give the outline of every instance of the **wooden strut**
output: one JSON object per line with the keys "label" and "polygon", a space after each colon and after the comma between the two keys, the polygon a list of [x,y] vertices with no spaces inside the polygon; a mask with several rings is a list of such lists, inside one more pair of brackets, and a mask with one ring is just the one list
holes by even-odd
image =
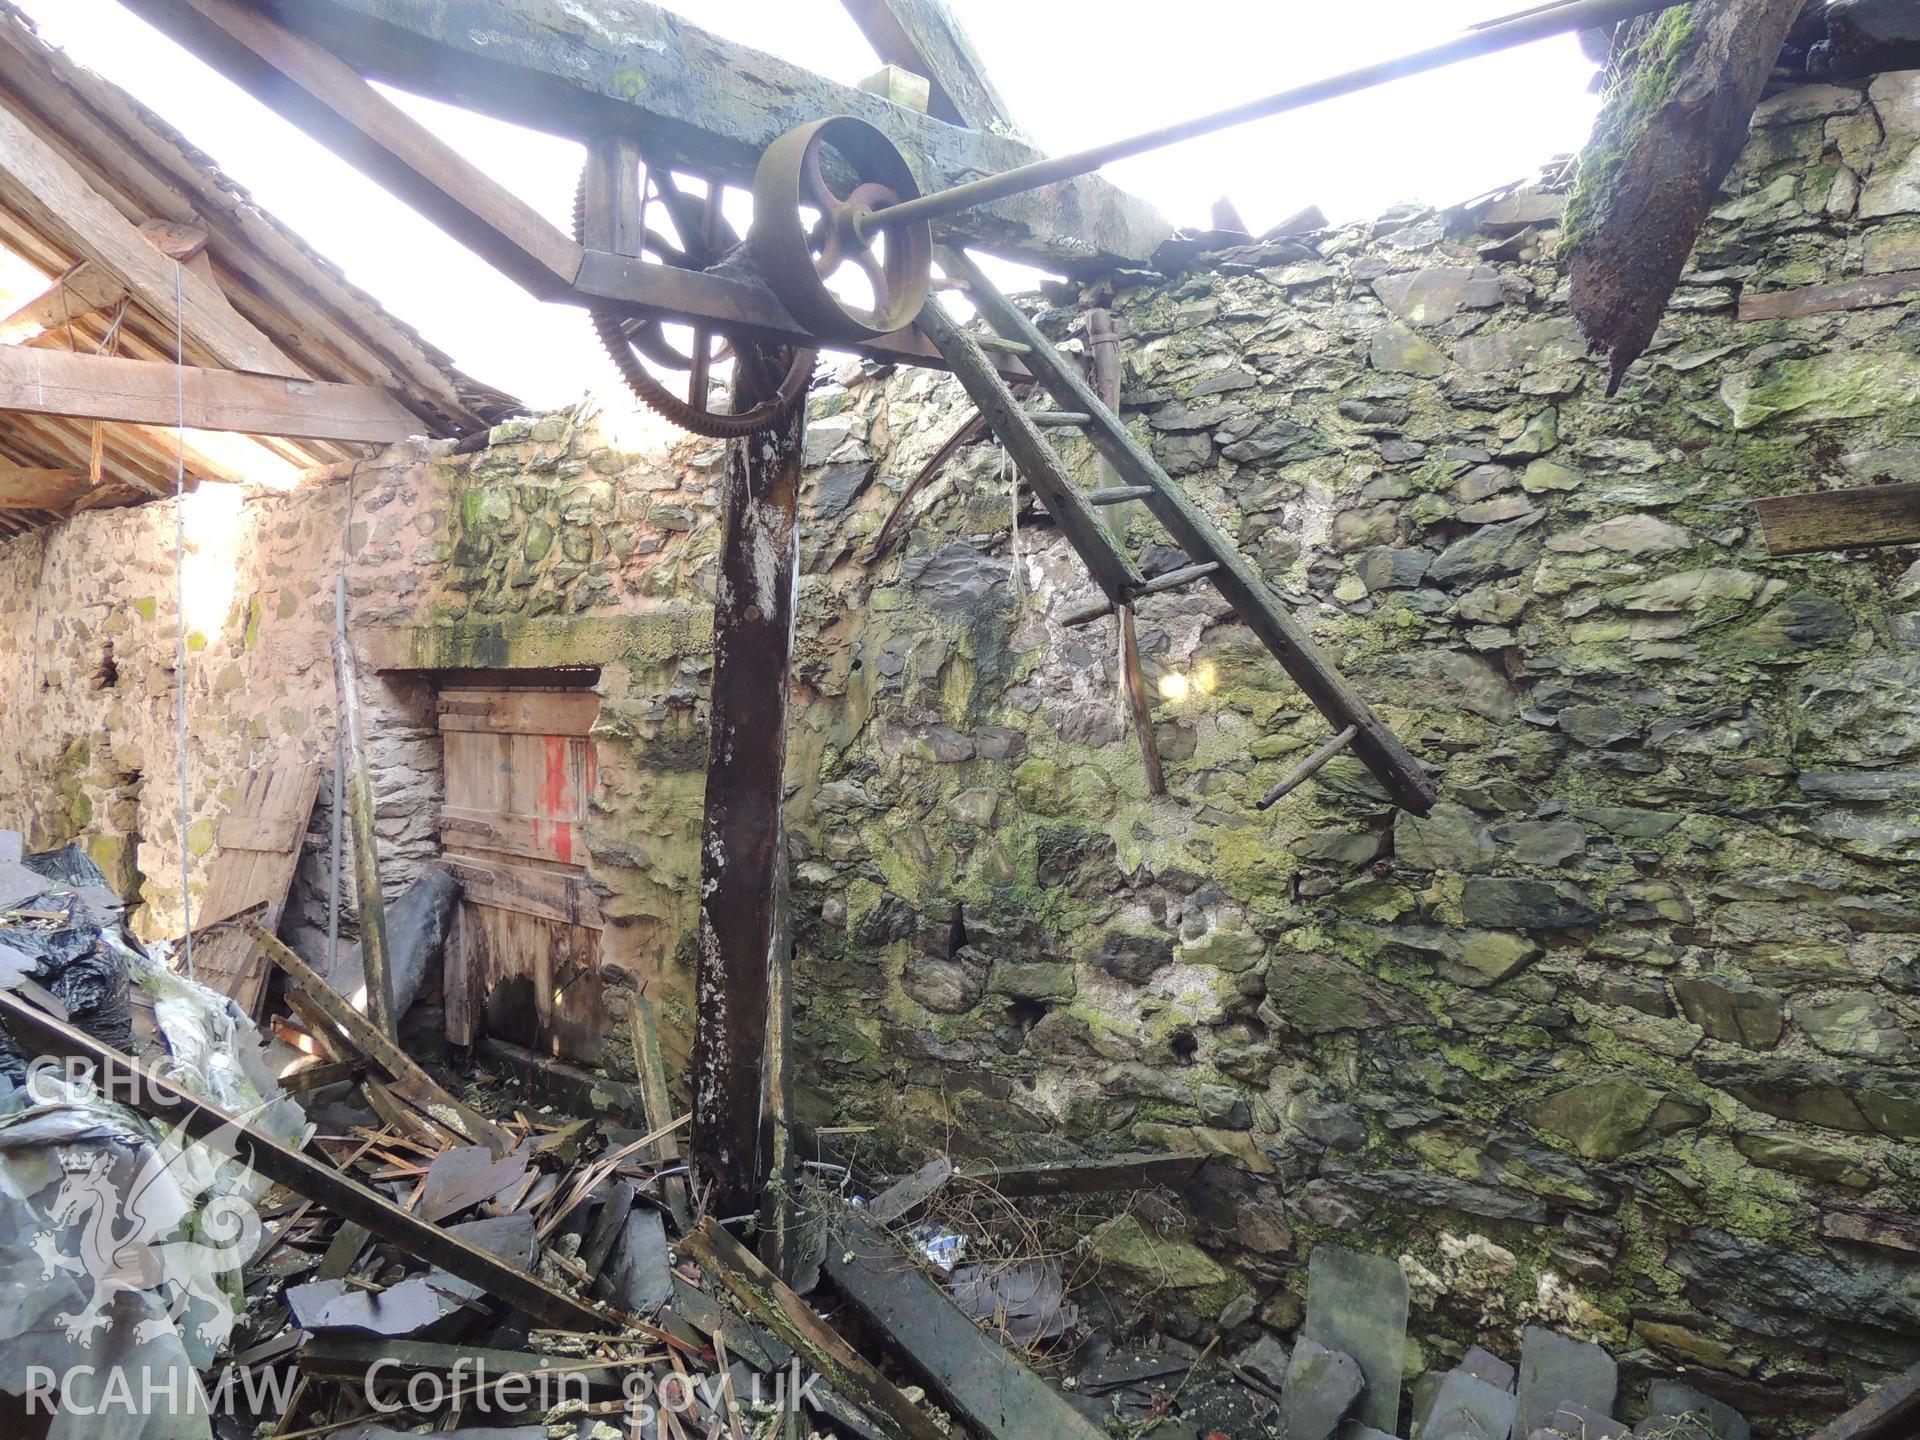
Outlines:
{"label": "wooden strut", "polygon": [[345,576],[341,574],[335,578],[335,623],[332,652],[339,711],[338,730],[345,738],[343,760],[347,770],[347,794],[361,935],[361,956],[367,992],[367,1013],[380,1033],[389,1038],[397,1037],[398,1027],[380,880],[375,825],[375,807],[358,696],[356,667],[347,633]]}
{"label": "wooden strut", "polygon": [[[345,60],[297,29],[319,14],[318,4],[285,7],[278,17],[243,0],[127,0],[130,8],[382,186],[530,293],[542,299],[577,305],[624,307],[636,314],[748,333],[771,343],[811,344],[811,338],[766,285],[750,274],[724,274],[646,263],[636,255],[583,247],[378,92]],[[537,87],[546,93],[539,115],[513,114],[514,121],[539,126],[589,100],[574,76],[542,76],[539,69],[550,47],[530,33],[522,43],[500,50],[504,72],[451,91],[438,64],[432,77],[385,75],[415,92],[498,114],[491,103]],[[851,348],[884,362],[939,366],[938,352],[910,327]],[[932,142],[1031,155],[1026,146],[937,124],[899,107],[885,106]],[[616,67],[623,85],[653,65],[686,73],[686,60],[674,47],[631,47]],[[582,138],[603,139],[642,116],[631,94],[601,98],[602,115]],[[354,59],[376,76],[399,56],[385,26],[383,39]],[[541,31],[538,20],[494,6],[489,33],[523,22]],[[701,168],[735,184],[751,180],[752,163]],[[857,107],[884,102],[816,82]],[[718,125],[729,118],[701,100],[700,120]],[[666,89],[643,75],[648,100],[666,101]],[[301,434],[258,423],[242,427],[269,434]],[[448,65],[461,64],[450,48],[431,45]],[[710,77],[732,73],[724,62],[703,69]],[[985,156],[970,156],[962,168],[977,171]],[[736,144],[727,149],[742,163],[746,149]],[[628,9],[660,14],[637,0]],[[1024,375],[1017,363],[1007,363],[1007,374]],[[783,127],[794,111],[778,107]],[[755,88],[749,108],[763,103]],[[329,31],[327,40],[352,38]]]}
{"label": "wooden strut", "polygon": [[833,1387],[864,1412],[887,1440],[944,1440],[943,1432],[907,1397],[817,1315],[810,1303],[791,1289],[709,1218],[694,1232],[678,1241],[677,1251],[696,1260],[711,1277],[719,1280],[753,1317],[806,1359]]}
{"label": "wooden strut", "polygon": [[944,1406],[996,1440],[1020,1440],[1043,1436],[1050,1440],[1100,1440],[1106,1432],[1088,1421],[1034,1371],[971,1320],[923,1270],[908,1260],[880,1226],[849,1207],[834,1213],[824,1266],[829,1277],[874,1328],[889,1338],[935,1390]]}
{"label": "wooden strut", "polygon": [[[699,944],[691,1073],[694,1118],[690,1152],[697,1188],[711,1185],[708,1212],[727,1218],[757,1212],[767,1183],[773,1138],[767,1112],[783,1078],[787,1025],[778,1012],[790,938],[784,923],[785,838],[782,809],[794,598],[798,567],[798,495],[802,473],[806,415],[804,400],[768,432],[729,442],[713,632],[708,761],[701,848]],[[735,366],[735,409],[758,403],[750,363]]]}
{"label": "wooden strut", "polygon": [[401,1208],[341,1171],[286,1146],[237,1117],[231,1116],[93,1037],[41,1011],[11,992],[0,990],[0,1021],[24,1050],[37,1055],[85,1058],[95,1066],[95,1082],[112,1098],[153,1119],[180,1125],[196,1139],[232,1138],[238,1156],[259,1173],[425,1261],[556,1327],[597,1331],[617,1330],[638,1323],[633,1317],[600,1304],[564,1294],[486,1251]]}
{"label": "wooden strut", "polygon": [[1920,543],[1920,483],[1908,482],[1761,498],[1752,502],[1764,525],[1769,552],[1777,556]]}
{"label": "wooden strut", "polygon": [[512,1149],[512,1141],[505,1131],[449,1094],[402,1049],[300,958],[293,950],[258,924],[247,924],[246,931],[263,952],[302,993],[313,1010],[344,1034],[348,1042],[365,1053],[367,1059],[392,1079],[394,1091],[429,1118],[474,1143],[486,1146],[498,1158]]}
{"label": "wooden strut", "polygon": [[[1122,680],[1151,796],[1165,795],[1166,789],[1163,765],[1153,727],[1151,701],[1141,669],[1134,609],[1129,605],[1120,611],[1120,660]],[[1109,412],[1119,413],[1121,370],[1119,338],[1107,309],[1095,306],[1086,316],[1092,388]],[[1125,541],[1131,518],[1130,500],[1143,499],[1152,492],[1148,487],[1123,485],[1108,458],[1096,452],[1101,484],[1087,493],[1089,502],[1105,509],[1104,521],[1119,541]],[[1091,423],[1093,416],[1083,413],[1083,423]]]}
{"label": "wooden strut", "polygon": [[1314,752],[1276,785],[1257,803],[1260,810],[1268,809],[1309,780],[1352,743],[1358,734],[1358,727],[1349,725]]}

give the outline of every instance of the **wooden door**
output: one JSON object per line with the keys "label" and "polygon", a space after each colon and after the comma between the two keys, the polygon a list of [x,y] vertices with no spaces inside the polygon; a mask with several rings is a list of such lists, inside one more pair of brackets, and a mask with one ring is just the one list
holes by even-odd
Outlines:
{"label": "wooden door", "polygon": [[467,1046],[487,1032],[569,1060],[591,1063],[598,1059],[604,1022],[599,974],[601,917],[597,899],[585,881],[583,827],[596,779],[592,729],[599,697],[580,688],[490,686],[440,689],[437,706],[443,749],[446,797],[438,821],[446,867],[465,888],[448,956],[445,988],[449,1040]]}
{"label": "wooden door", "polygon": [[194,960],[197,979],[232,999],[243,1012],[258,1018],[266,989],[267,967],[242,922],[256,922],[269,931],[277,930],[317,795],[321,766],[305,760],[290,760],[271,767],[251,769],[243,779],[239,795],[216,830],[217,851],[210,866],[207,890],[195,913]]}

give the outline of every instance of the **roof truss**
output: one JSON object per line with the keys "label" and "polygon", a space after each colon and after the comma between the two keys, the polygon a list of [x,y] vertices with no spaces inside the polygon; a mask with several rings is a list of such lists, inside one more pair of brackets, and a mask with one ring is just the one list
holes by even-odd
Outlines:
{"label": "roof truss", "polygon": [[[835,114],[856,115],[880,127],[911,158],[923,188],[940,188],[1042,158],[1020,140],[965,129],[828,80],[763,52],[719,38],[644,0],[188,0],[127,0],[131,7],[225,69],[218,32],[237,33],[242,15],[270,19],[336,56],[359,75],[547,132],[590,142],[619,135],[639,141],[654,161],[736,185],[749,184],[764,148],[797,124]],[[1094,176],[987,206],[954,222],[947,237],[1001,254],[1068,271],[1143,262],[1171,228],[1148,207]]]}

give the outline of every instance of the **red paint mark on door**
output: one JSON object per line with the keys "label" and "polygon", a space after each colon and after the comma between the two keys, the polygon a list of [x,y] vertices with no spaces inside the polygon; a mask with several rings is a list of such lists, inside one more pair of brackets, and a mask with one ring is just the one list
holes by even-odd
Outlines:
{"label": "red paint mark on door", "polygon": [[543,740],[545,771],[538,799],[541,814],[535,821],[536,837],[542,821],[552,824],[554,856],[560,863],[572,863],[573,828],[575,813],[568,763],[569,739],[564,736],[544,736]]}

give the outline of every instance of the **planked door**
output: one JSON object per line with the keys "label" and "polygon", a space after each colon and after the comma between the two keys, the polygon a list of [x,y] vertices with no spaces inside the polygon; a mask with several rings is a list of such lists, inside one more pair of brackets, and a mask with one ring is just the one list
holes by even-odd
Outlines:
{"label": "planked door", "polygon": [[219,823],[207,889],[196,911],[193,956],[198,980],[233,999],[242,1012],[258,1017],[266,988],[267,966],[239,922],[254,921],[271,932],[278,927],[317,794],[321,766],[302,759],[250,771],[243,780],[239,797]]}
{"label": "planked door", "polygon": [[448,1036],[454,1044],[469,1045],[486,1032],[562,1058],[590,1063],[598,1060],[604,1023],[599,973],[601,917],[597,898],[586,883],[582,831],[597,776],[590,731],[598,710],[598,695],[580,688],[446,686],[438,692],[437,708],[445,775],[445,797],[438,823],[446,867],[465,888],[447,960],[445,987]]}

